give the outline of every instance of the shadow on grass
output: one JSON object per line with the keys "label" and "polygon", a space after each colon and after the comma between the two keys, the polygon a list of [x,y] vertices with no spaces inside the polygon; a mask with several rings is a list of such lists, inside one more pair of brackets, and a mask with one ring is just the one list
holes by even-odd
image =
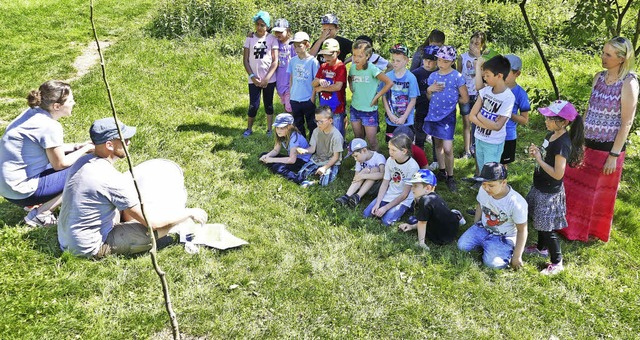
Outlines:
{"label": "shadow on grass", "polygon": [[198,123],[196,124],[187,124],[179,125],[176,130],[178,132],[192,131],[206,133],[212,133],[225,136],[231,137],[235,137],[240,135],[243,130],[237,128],[233,128],[217,126],[207,123]]}
{"label": "shadow on grass", "polygon": [[51,257],[59,257],[62,253],[58,244],[57,229],[54,225],[53,227],[43,227],[33,228],[24,234],[22,236],[24,242],[29,245],[32,249]]}
{"label": "shadow on grass", "polygon": [[0,204],[0,225],[5,224],[9,226],[14,226],[23,223],[23,217],[26,216],[26,212],[19,206],[9,202],[4,199]]}

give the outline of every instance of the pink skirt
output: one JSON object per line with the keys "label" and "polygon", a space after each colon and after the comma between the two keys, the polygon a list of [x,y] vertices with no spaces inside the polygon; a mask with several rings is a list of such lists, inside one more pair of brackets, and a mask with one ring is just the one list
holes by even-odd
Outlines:
{"label": "pink skirt", "polygon": [[584,160],[582,165],[578,168],[567,167],[565,172],[564,181],[566,195],[567,217],[568,227],[557,231],[569,240],[588,241],[590,236],[596,237],[607,243],[609,238],[614,211],[614,207],[621,176],[625,152],[621,153],[617,160],[616,171],[610,175],[603,175],[602,170],[608,156],[608,152],[585,148]]}

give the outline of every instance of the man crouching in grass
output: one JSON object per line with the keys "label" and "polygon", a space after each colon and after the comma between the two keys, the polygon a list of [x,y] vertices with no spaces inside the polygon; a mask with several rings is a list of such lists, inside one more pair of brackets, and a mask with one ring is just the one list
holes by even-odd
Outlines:
{"label": "man crouching in grass", "polygon": [[[87,257],[101,258],[110,254],[133,254],[149,251],[152,246],[146,223],[143,218],[139,198],[126,173],[121,173],[114,168],[113,163],[117,160],[125,157],[124,144],[129,144],[129,139],[135,135],[136,128],[119,123],[124,140],[120,140],[114,118],[104,118],[94,122],[90,129],[90,136],[95,147],[95,154],[85,155],[74,164],[69,173],[63,192],[63,200],[58,223],[58,239],[62,250],[68,250],[76,255]],[[153,216],[149,217],[156,239],[165,236],[174,225],[190,218],[199,223],[206,223],[208,213],[198,208],[187,209],[179,208],[163,220],[154,220]],[[118,212],[122,212],[122,223],[114,222],[120,220]]]}
{"label": "man crouching in grass", "polygon": [[510,264],[515,270],[522,266],[522,255],[527,237],[527,220],[528,206],[526,200],[507,183],[507,171],[504,165],[494,162],[484,164],[479,177],[473,178],[482,184],[477,196],[478,204],[475,215],[475,223],[458,239],[458,248],[463,251],[468,252],[477,248],[481,248],[483,252],[482,258],[485,265],[492,268],[504,268]]}

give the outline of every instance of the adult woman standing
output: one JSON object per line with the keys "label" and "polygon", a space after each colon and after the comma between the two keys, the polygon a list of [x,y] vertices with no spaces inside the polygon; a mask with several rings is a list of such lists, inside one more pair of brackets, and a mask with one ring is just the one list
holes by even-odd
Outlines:
{"label": "adult woman standing", "polygon": [[27,224],[33,226],[56,225],[56,220],[51,210],[59,205],[68,167],[74,163],[79,157],[94,150],[92,143],[76,144],[63,144],[63,129],[58,120],[63,117],[70,116],[75,102],[69,84],[60,81],[52,80],[42,84],[37,91],[31,91],[27,98],[30,107],[8,125],[0,142],[0,194],[9,201],[23,207],[35,206],[24,219]]}
{"label": "adult woman standing", "polygon": [[639,89],[637,75],[631,72],[635,58],[632,44],[626,38],[618,37],[608,41],[603,48],[601,58],[605,70],[595,74],[588,110],[584,117],[585,147],[584,160],[582,166],[575,168],[567,168],[564,182],[566,193],[568,227],[560,231],[567,239],[586,241],[592,236],[608,242],[613,216],[614,206],[622,171],[625,154],[625,146],[633,121],[637,105]]}

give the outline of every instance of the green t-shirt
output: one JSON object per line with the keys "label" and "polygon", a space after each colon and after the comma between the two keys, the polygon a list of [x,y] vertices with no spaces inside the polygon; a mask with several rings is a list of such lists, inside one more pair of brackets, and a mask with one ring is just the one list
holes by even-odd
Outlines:
{"label": "green t-shirt", "polygon": [[366,70],[357,70],[356,65],[352,63],[349,71],[349,75],[351,79],[351,84],[353,92],[351,105],[357,110],[366,112],[377,111],[378,107],[369,105],[378,91],[378,87],[380,82],[377,77],[382,71],[372,63],[368,61],[368,66]]}

